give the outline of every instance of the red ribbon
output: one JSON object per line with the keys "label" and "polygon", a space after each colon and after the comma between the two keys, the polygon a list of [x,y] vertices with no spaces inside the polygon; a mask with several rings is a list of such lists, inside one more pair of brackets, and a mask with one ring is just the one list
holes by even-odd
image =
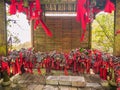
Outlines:
{"label": "red ribbon", "polygon": [[18,10],[19,14],[21,12],[23,12],[24,8],[23,10],[24,6],[23,8],[23,1],[22,0],[18,2],[17,3]]}
{"label": "red ribbon", "polygon": [[44,20],[40,20],[40,22],[42,26],[42,27],[47,35],[51,37],[52,35],[51,31],[49,30],[43,21]]}
{"label": "red ribbon", "polygon": [[8,74],[9,76],[10,74],[10,69],[8,65],[8,62],[6,62],[2,61],[1,63],[1,67],[3,71],[6,70]]}
{"label": "red ribbon", "polygon": [[9,12],[11,16],[12,15],[16,14],[17,8],[16,7],[16,3],[15,5],[16,1],[17,0],[11,0],[11,4],[9,8]]}
{"label": "red ribbon", "polygon": [[18,58],[17,57],[15,62],[16,66],[16,73],[20,73],[20,67]]}
{"label": "red ribbon", "polygon": [[86,0],[78,0],[77,7],[77,15],[76,20],[79,22],[81,22],[81,25],[83,30],[80,41],[82,42],[84,39],[85,34],[86,30],[86,27],[88,22],[88,18],[86,8],[83,6],[86,4]]}
{"label": "red ribbon", "polygon": [[113,13],[111,12],[115,10],[115,6],[114,5],[110,0],[106,0],[107,2],[105,8],[105,10],[104,11],[109,13]]}

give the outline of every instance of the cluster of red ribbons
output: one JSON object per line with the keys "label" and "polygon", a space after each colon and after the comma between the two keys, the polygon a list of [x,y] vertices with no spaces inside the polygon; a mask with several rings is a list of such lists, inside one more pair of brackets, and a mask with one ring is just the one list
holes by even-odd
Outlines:
{"label": "cluster of red ribbons", "polygon": [[[115,10],[115,6],[114,5],[110,0],[106,0],[106,4],[104,8],[104,10],[102,10],[95,6],[89,6],[91,5],[91,1],[87,0],[78,0],[77,5],[77,18],[76,16],[77,21],[81,22],[81,26],[83,30],[82,37],[81,36],[81,41],[85,40],[84,39],[85,34],[86,30],[86,27],[87,23],[91,22],[95,16],[94,15],[99,12],[102,11],[104,11],[110,13]],[[90,15],[95,14],[92,16]],[[96,4],[97,2],[97,0],[96,0]]]}
{"label": "cluster of red ribbons", "polygon": [[42,11],[41,7],[40,0],[37,0],[29,2],[25,0],[18,0],[20,1],[15,0],[11,0],[11,5],[10,3],[9,11],[10,15],[13,15],[17,13],[18,12],[22,12],[26,14],[27,15],[27,19],[30,20],[34,20],[35,24],[34,22],[34,29],[35,29],[40,25],[41,25],[45,32],[48,36],[52,36],[52,34],[50,30],[49,30],[45,24],[42,19]]}

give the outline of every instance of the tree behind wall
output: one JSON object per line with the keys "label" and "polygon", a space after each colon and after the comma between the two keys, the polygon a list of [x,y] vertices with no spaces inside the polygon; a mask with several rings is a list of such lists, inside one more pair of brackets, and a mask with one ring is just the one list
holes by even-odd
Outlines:
{"label": "tree behind wall", "polygon": [[113,49],[114,39],[114,13],[109,14],[105,13],[101,13],[97,15],[95,20],[93,21],[92,28],[92,47],[93,49],[97,49],[101,50],[105,52],[113,53]]}

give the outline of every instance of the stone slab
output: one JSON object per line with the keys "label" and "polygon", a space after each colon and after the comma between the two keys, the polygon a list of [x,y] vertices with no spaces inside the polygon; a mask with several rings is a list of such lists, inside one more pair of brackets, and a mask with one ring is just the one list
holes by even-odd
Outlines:
{"label": "stone slab", "polygon": [[46,80],[46,84],[51,85],[58,85],[59,77],[60,76],[49,76]]}
{"label": "stone slab", "polygon": [[70,76],[60,76],[59,81],[59,85],[71,86],[72,85]]}
{"label": "stone slab", "polygon": [[71,76],[71,78],[72,86],[77,87],[85,87],[86,86],[86,82],[84,77],[80,76]]}
{"label": "stone slab", "polygon": [[[59,90],[59,88],[54,86],[53,86],[48,85],[44,86],[42,90]],[[40,90],[39,88],[38,90]]]}
{"label": "stone slab", "polygon": [[63,86],[59,86],[59,90],[77,90],[77,88],[73,87]]}
{"label": "stone slab", "polygon": [[69,87],[61,86],[59,86],[59,90],[69,90]]}
{"label": "stone slab", "polygon": [[88,83],[87,82],[86,87],[98,88],[102,86],[98,83]]}
{"label": "stone slab", "polygon": [[74,87],[70,87],[69,90],[78,90],[78,89]]}
{"label": "stone slab", "polygon": [[36,90],[42,90],[44,86],[42,85],[38,85],[33,89]]}
{"label": "stone slab", "polygon": [[36,84],[32,84],[27,86],[28,90],[33,90],[38,86]]}
{"label": "stone slab", "polygon": [[78,90],[92,90],[94,89],[90,88],[86,87],[88,88],[78,88]]}

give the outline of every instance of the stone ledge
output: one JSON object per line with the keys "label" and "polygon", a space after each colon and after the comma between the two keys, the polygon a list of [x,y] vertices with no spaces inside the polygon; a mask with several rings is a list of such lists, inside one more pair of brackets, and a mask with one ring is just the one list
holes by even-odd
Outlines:
{"label": "stone ledge", "polygon": [[57,76],[49,76],[46,80],[46,84],[51,85],[58,85],[59,77]]}
{"label": "stone ledge", "polygon": [[80,76],[49,76],[46,80],[46,84],[51,85],[56,85],[67,86],[80,87],[85,87],[86,86],[86,82],[84,77]]}

